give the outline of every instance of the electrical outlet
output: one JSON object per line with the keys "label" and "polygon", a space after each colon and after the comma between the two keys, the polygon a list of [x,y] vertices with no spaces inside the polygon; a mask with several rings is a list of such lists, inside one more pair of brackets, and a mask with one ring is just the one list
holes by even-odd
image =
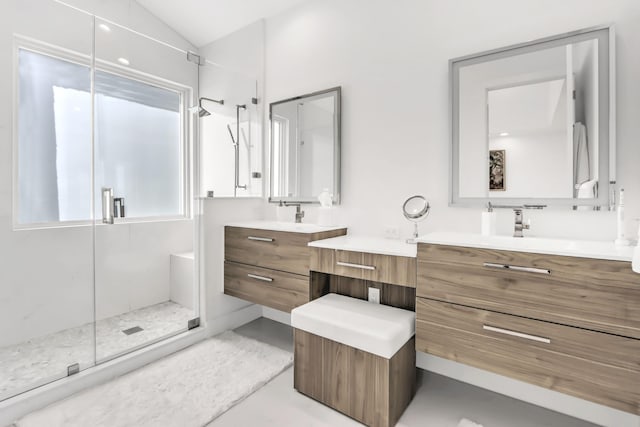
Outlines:
{"label": "electrical outlet", "polygon": [[368,290],[368,301],[373,303],[380,304],[380,289],[369,287]]}
{"label": "electrical outlet", "polygon": [[399,239],[400,236],[399,227],[389,225],[384,228],[384,232],[385,238],[392,239]]}

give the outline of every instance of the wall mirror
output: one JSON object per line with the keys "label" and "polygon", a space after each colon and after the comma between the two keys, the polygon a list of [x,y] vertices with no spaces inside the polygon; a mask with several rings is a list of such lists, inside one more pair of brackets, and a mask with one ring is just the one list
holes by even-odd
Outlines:
{"label": "wall mirror", "polygon": [[538,204],[588,209],[608,205],[615,175],[614,55],[613,46],[614,36],[612,27],[597,27],[450,60],[452,122],[450,200],[452,205],[482,206],[490,201],[496,204]]}
{"label": "wall mirror", "polygon": [[318,203],[318,195],[325,189],[333,194],[333,203],[337,204],[340,200],[341,88],[337,87],[276,102],[270,104],[270,130],[271,152],[270,185],[270,202],[280,202]]}

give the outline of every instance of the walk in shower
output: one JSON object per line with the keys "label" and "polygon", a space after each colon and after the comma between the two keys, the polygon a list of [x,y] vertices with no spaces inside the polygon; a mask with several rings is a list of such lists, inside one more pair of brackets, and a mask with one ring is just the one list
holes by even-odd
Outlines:
{"label": "walk in shower", "polygon": [[198,264],[200,199],[197,130],[199,116],[189,111],[198,100],[198,61],[188,60],[186,51],[57,2],[26,0],[11,2],[15,16],[13,28],[3,29],[4,36],[13,38],[13,58],[4,62],[6,76],[13,74],[13,107],[2,130],[0,191],[5,201],[0,208],[0,401],[199,326],[200,320],[200,294]]}

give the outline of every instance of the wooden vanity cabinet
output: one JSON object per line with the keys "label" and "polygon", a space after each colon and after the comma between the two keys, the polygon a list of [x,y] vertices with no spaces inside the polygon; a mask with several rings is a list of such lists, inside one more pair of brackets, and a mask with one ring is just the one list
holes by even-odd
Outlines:
{"label": "wooden vanity cabinet", "polygon": [[225,237],[224,293],[233,296],[283,311],[289,312],[294,308],[310,301],[309,271],[310,248],[306,245],[311,241],[344,235],[348,231],[344,228],[314,233],[300,233],[229,226],[225,226]]}
{"label": "wooden vanity cabinet", "polygon": [[416,287],[416,258],[400,256],[369,253],[323,248],[312,248],[310,266],[311,270],[334,275],[353,278],[414,288]]}
{"label": "wooden vanity cabinet", "polygon": [[421,351],[484,369],[635,414],[640,414],[640,275],[633,274],[629,262],[614,261],[420,243],[418,250],[416,316],[416,349]]}

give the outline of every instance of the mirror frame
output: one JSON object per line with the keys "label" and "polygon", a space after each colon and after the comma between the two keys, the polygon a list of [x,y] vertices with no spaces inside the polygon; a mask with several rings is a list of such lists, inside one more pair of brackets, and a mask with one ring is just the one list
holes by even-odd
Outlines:
{"label": "mirror frame", "polygon": [[[595,208],[609,206],[612,200],[611,193],[615,189],[616,173],[616,136],[615,33],[613,25],[605,25],[570,32],[456,58],[449,60],[449,93],[450,149],[449,164],[450,168],[449,181],[449,206],[468,207],[477,207],[486,206],[487,202],[503,205],[544,205],[552,207],[591,206]],[[599,55],[598,63],[599,77],[599,134],[598,197],[593,199],[573,198],[502,198],[480,197],[461,197],[459,185],[459,71],[461,67],[565,45],[593,39],[598,39]]]}
{"label": "mirror frame", "polygon": [[336,119],[334,133],[335,137],[334,144],[334,156],[333,167],[334,183],[332,191],[333,195],[333,205],[339,205],[341,200],[341,121],[342,123],[341,114],[341,100],[342,96],[341,91],[341,86],[313,92],[273,102],[269,104],[269,147],[270,151],[269,184],[269,203],[278,203],[283,202],[290,203],[319,204],[318,198],[290,197],[273,197],[273,176],[274,172],[273,143],[273,123],[272,119],[273,107],[277,105],[310,97],[335,92],[336,94],[336,109],[335,113]]}

